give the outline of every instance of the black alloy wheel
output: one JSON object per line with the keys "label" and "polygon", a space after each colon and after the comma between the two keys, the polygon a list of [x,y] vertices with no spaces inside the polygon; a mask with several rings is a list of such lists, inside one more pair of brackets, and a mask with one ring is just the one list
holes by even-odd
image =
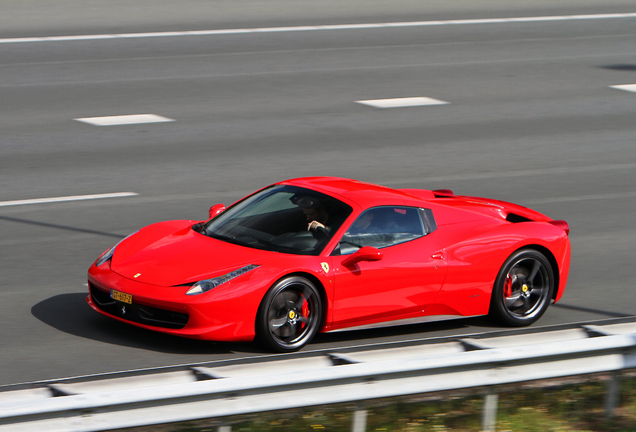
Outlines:
{"label": "black alloy wheel", "polygon": [[290,352],[297,351],[309,342],[319,330],[322,324],[323,309],[321,296],[317,289],[311,281],[301,276],[291,276],[281,280],[269,289],[260,306],[256,324],[257,338],[269,348],[279,352]]}
{"label": "black alloy wheel", "polygon": [[505,324],[511,326],[527,326],[538,320],[546,310],[550,303],[553,294],[555,281],[552,267],[544,255],[534,249],[522,249],[511,255],[506,261],[502,267],[495,282],[491,300],[490,314]]}

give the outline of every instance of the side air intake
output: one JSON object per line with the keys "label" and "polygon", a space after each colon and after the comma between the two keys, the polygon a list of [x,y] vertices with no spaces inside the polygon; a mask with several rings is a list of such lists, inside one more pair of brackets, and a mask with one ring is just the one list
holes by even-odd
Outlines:
{"label": "side air intake", "polygon": [[506,221],[513,223],[526,222],[528,222],[532,220],[528,218],[517,214],[511,213],[509,213],[506,217]]}
{"label": "side air intake", "polygon": [[439,190],[434,190],[432,191],[436,199],[437,198],[450,198],[455,196],[452,190],[448,189],[437,189]]}

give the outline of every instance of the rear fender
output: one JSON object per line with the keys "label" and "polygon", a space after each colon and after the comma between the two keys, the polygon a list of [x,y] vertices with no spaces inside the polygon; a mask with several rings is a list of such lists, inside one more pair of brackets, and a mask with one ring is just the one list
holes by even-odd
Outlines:
{"label": "rear fender", "polygon": [[529,247],[541,251],[555,267],[555,276],[558,281],[554,297],[556,301],[562,296],[569,272],[570,252],[570,244],[566,233],[561,229],[546,222],[523,222],[512,224],[500,225],[478,235],[447,247],[448,271],[446,280],[436,301],[437,305],[453,308],[461,316],[484,315],[488,313],[493,285],[498,273],[506,259],[518,249]]}

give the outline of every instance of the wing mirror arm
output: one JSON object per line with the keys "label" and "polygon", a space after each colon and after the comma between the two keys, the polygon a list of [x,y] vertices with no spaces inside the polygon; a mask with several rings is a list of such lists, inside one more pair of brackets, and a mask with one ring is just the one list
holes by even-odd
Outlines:
{"label": "wing mirror arm", "polygon": [[383,259],[383,252],[376,248],[369,246],[365,246],[360,249],[351,255],[342,262],[344,266],[350,266],[363,261],[377,261]]}
{"label": "wing mirror arm", "polygon": [[225,210],[225,206],[222,204],[217,204],[210,207],[209,212],[209,219],[211,219],[215,217],[221,213]]}

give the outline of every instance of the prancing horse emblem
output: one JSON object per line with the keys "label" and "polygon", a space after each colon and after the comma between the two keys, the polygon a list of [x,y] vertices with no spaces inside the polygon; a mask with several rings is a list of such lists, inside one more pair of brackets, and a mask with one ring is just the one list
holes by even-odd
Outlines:
{"label": "prancing horse emblem", "polygon": [[141,277],[141,273],[138,273],[134,275],[134,277],[135,279],[139,277],[140,275]]}
{"label": "prancing horse emblem", "polygon": [[325,262],[322,262],[321,265],[322,268],[325,273],[328,274],[329,272],[329,264]]}

